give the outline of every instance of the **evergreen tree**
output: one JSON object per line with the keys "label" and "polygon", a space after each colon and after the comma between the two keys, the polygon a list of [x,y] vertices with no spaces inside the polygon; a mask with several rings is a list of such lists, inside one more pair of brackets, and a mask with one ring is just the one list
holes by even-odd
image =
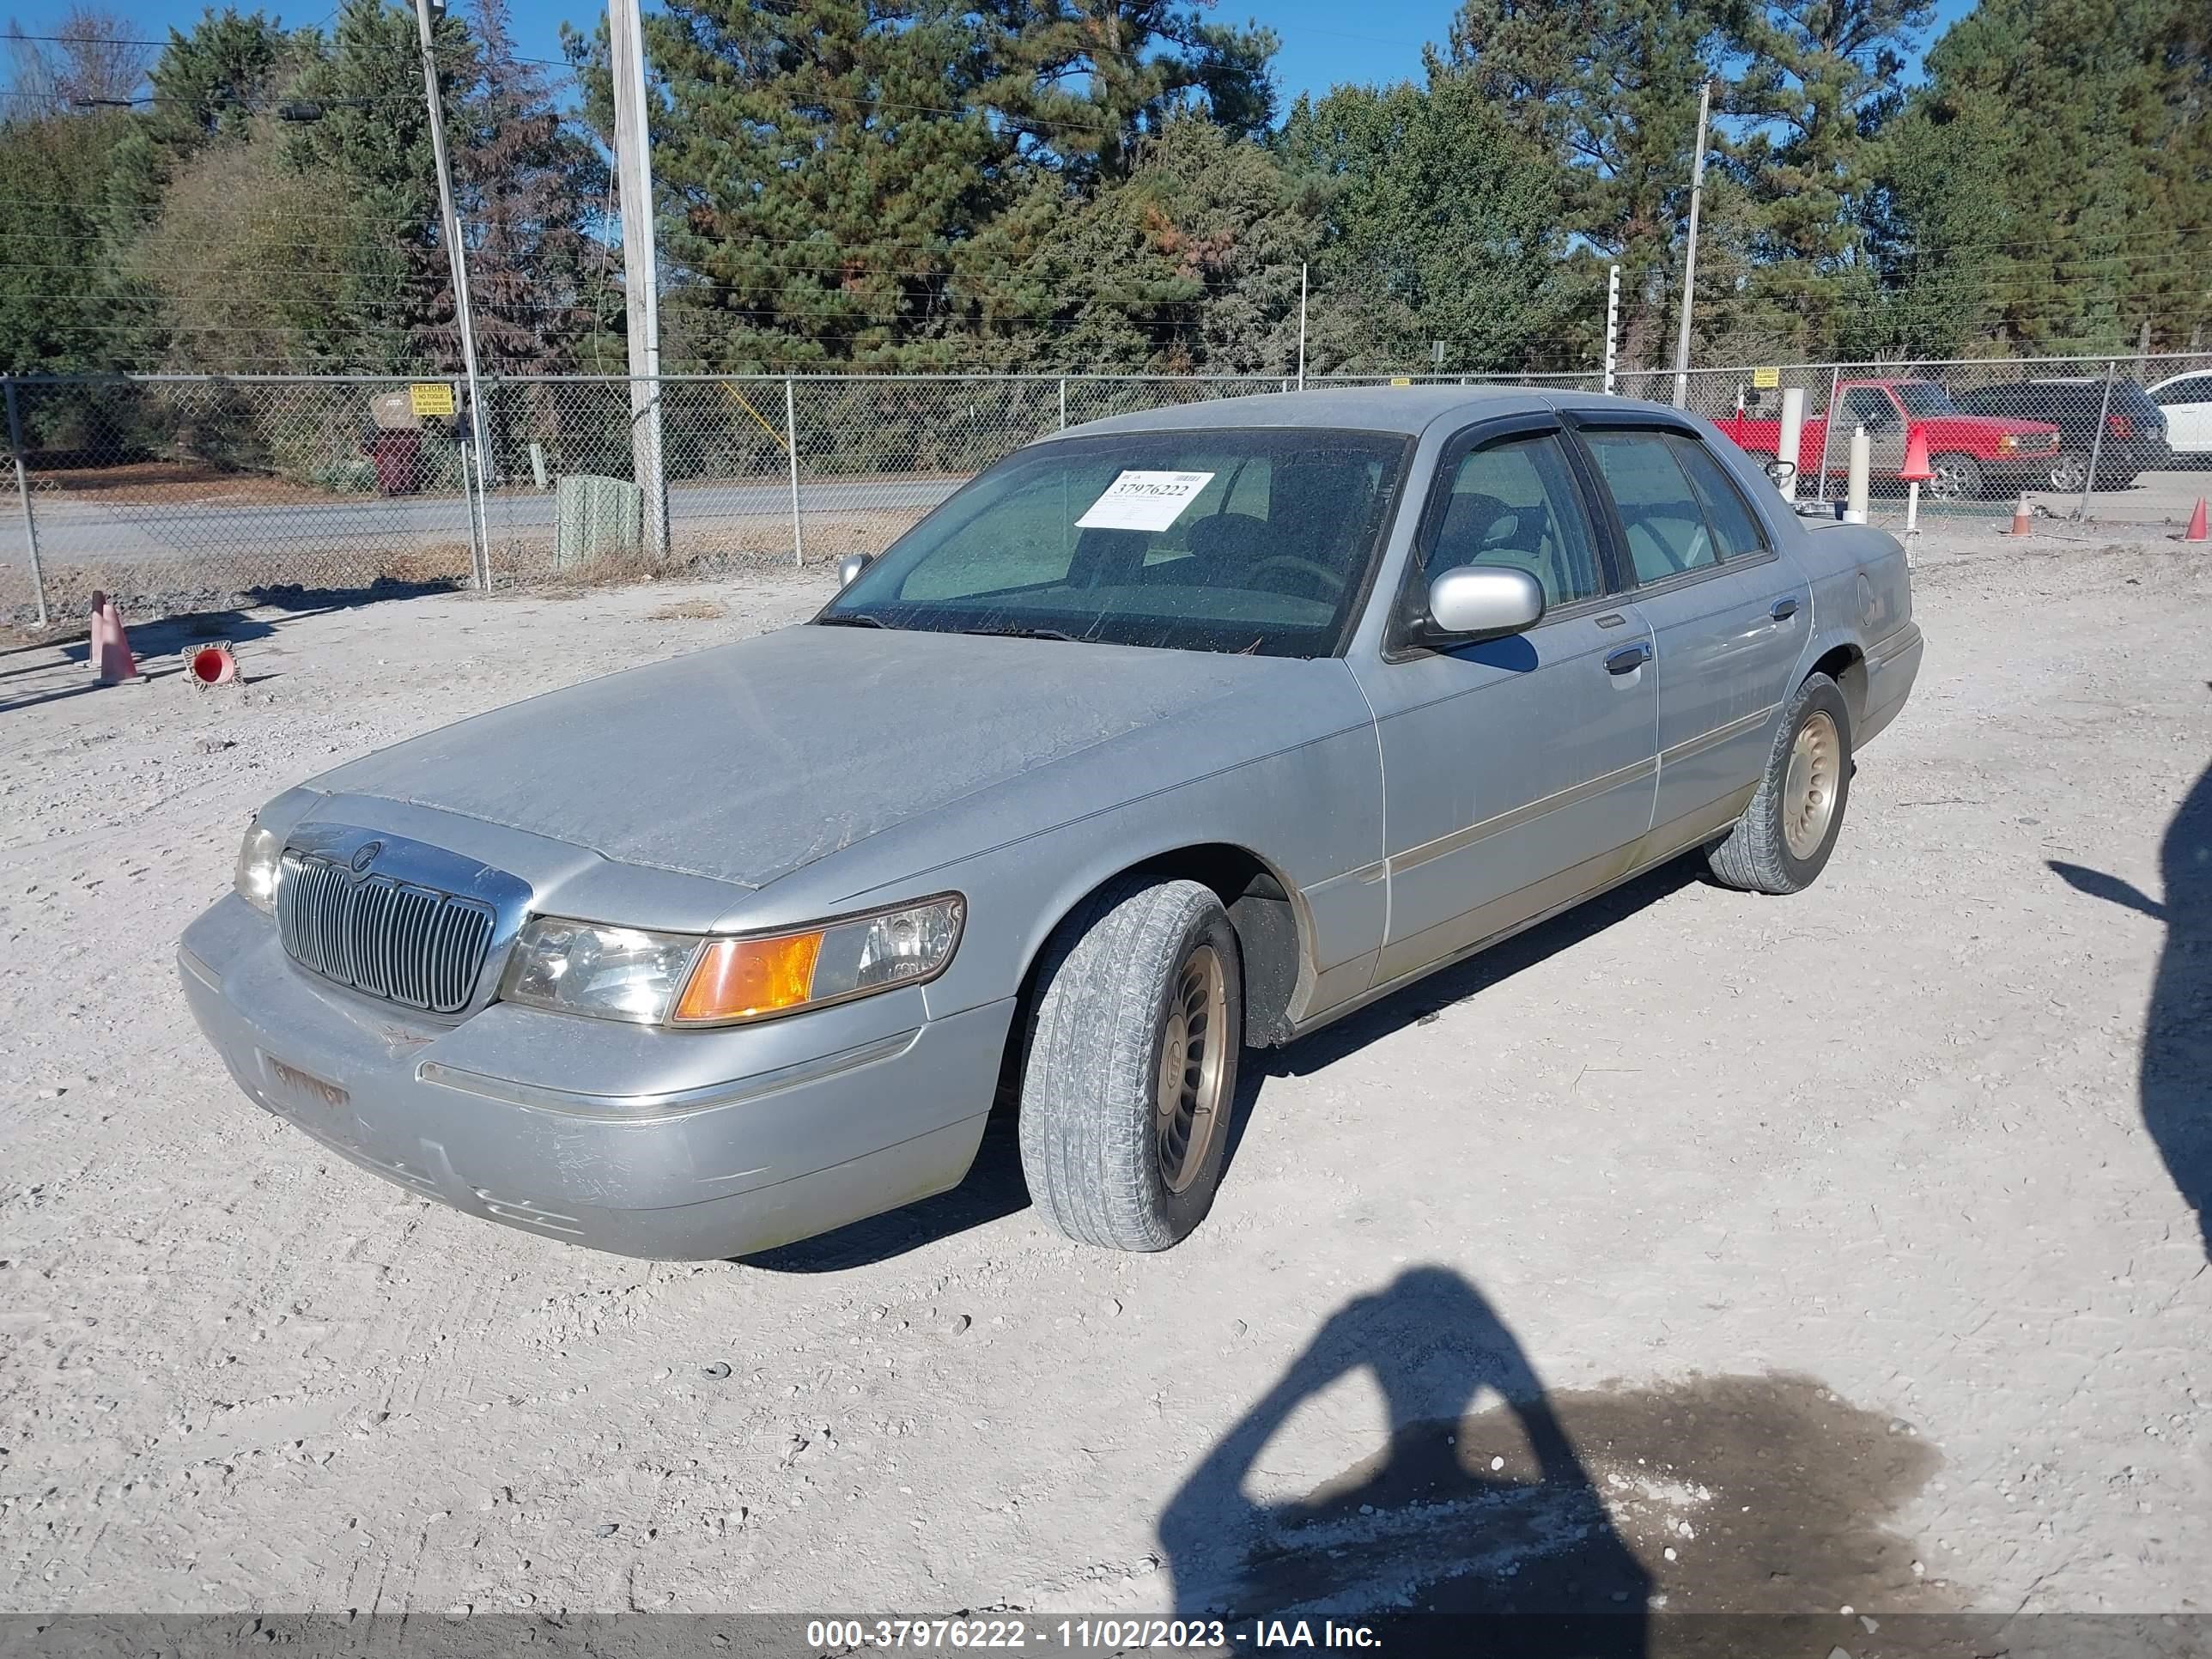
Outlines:
{"label": "evergreen tree", "polygon": [[1793,319],[1796,347],[1808,356],[1831,349],[1845,317],[1874,300],[1874,271],[1866,258],[1865,241],[1885,155],[1883,127],[1901,111],[1905,49],[1934,15],[1932,0],[1763,0],[1734,19],[1732,52],[1744,63],[1721,106],[1736,131],[1722,163],[1744,184],[1757,219],[1750,237],[1750,267],[1737,274],[1752,308]]}
{"label": "evergreen tree", "polygon": [[954,297],[969,301],[956,325],[990,364],[1012,369],[1109,368],[1159,373],[1289,373],[1296,363],[1299,264],[1318,255],[1324,191],[1316,179],[1291,175],[1267,149],[1190,111],[1171,118],[1141,148],[1129,179],[1073,201],[1063,179],[1041,174],[1027,197],[959,253],[963,264]]}
{"label": "evergreen tree", "polygon": [[1322,263],[1323,300],[1316,308],[1312,342],[1317,362],[1365,371],[1430,368],[1438,342],[1445,371],[1520,370],[1551,363],[1573,299],[1559,278],[1566,241],[1563,180],[1553,158],[1512,127],[1475,77],[1431,58],[1428,86],[1340,87],[1316,104],[1297,100],[1281,143],[1291,165],[1316,172],[1336,185]]}
{"label": "evergreen tree", "polygon": [[[666,360],[720,368],[953,366],[959,355],[943,348],[950,249],[986,224],[1000,204],[1013,141],[971,101],[986,71],[984,39],[973,18],[929,0],[679,0],[646,20],[648,58],[658,82],[651,118],[665,275]],[[571,36],[571,52],[583,60],[600,119],[605,113],[605,41],[586,51]]]}
{"label": "evergreen tree", "polygon": [[2154,346],[2185,347],[2212,321],[2205,247],[2212,223],[2212,15],[2198,0],[1984,0],[1929,52],[1929,83],[1899,132],[1892,165],[1897,246],[1892,255],[1896,302],[1977,313],[1973,324],[1955,314],[1950,326],[1986,331],[2021,349],[2060,352],[2132,348],[2148,323]]}
{"label": "evergreen tree", "polygon": [[594,278],[605,269],[605,245],[590,234],[608,196],[608,168],[582,133],[562,118],[538,69],[516,58],[504,0],[477,0],[474,10],[480,82],[459,105],[468,139],[452,156],[461,213],[470,227],[470,276],[479,354],[487,371],[556,372],[574,368],[576,344],[599,325]]}
{"label": "evergreen tree", "polygon": [[1272,32],[1252,24],[1238,28],[1164,0],[985,0],[990,70],[981,94],[1023,137],[1025,154],[1033,160],[1091,179],[1111,180],[1129,173],[1138,143],[1196,100],[1208,118],[1234,133],[1256,137],[1272,123],[1276,104],[1268,64],[1279,42]]}
{"label": "evergreen tree", "polygon": [[1521,0],[1465,0],[1451,23],[1446,62],[1467,75],[1514,127],[1540,145],[1563,170],[1566,228],[1585,252],[1575,283],[1587,310],[1601,306],[1607,263],[1622,266],[1621,362],[1631,367],[1656,363],[1664,357],[1686,226],[1699,92],[1722,49],[1721,14],[1708,0],[1561,0],[1561,3],[1530,6]]}
{"label": "evergreen tree", "polygon": [[[319,243],[319,256],[338,270],[338,309],[306,349],[310,367],[325,369],[455,372],[460,361],[453,300],[441,234],[416,17],[385,0],[346,0],[336,18],[328,52],[305,68],[295,85],[295,100],[320,105],[322,117],[285,135],[285,159],[293,168],[321,187],[327,207]],[[470,136],[459,97],[478,77],[476,48],[458,16],[441,19],[434,36],[449,152],[460,151]]]}

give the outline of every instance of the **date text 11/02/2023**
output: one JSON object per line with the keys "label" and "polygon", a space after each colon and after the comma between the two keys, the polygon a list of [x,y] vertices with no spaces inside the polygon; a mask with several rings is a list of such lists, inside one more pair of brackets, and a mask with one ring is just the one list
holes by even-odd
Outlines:
{"label": "date text 11/02/2023", "polygon": [[1134,1618],[1073,1619],[1033,1623],[1019,1618],[881,1618],[811,1620],[805,1636],[812,1647],[882,1648],[930,1650],[1041,1648],[1115,1651],[1149,1649],[1209,1653],[1249,1647],[1255,1649],[1370,1649],[1381,1645],[1379,1634],[1370,1626],[1299,1619],[1253,1620],[1246,1628],[1219,1620],[1173,1620]]}

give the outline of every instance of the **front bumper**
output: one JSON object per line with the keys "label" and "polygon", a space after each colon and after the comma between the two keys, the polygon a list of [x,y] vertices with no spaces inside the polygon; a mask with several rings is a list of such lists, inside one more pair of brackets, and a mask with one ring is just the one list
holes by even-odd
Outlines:
{"label": "front bumper", "polygon": [[623,1255],[678,1261],[739,1255],[813,1235],[956,1186],[972,1162],[989,1109],[1014,1008],[1012,998],[931,1020],[919,987],[753,1026],[677,1033],[495,1004],[457,1025],[441,1024],[318,981],[284,957],[272,921],[230,895],[188,927],[179,947],[180,979],[196,1019],[247,1096],[337,1152],[387,1180],[482,1218]]}

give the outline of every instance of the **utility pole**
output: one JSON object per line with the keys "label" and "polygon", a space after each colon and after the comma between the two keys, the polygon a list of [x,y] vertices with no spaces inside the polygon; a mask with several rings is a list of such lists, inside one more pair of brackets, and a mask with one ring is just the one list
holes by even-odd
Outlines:
{"label": "utility pole", "polygon": [[1614,263],[1609,268],[1602,385],[1602,392],[1608,396],[1614,394],[1618,362],[1618,325],[1620,289],[1620,266]]}
{"label": "utility pole", "polygon": [[658,323],[657,257],[640,0],[608,0],[615,128],[614,149],[622,222],[635,480],[643,490],[644,551],[650,562],[659,563],[667,554],[668,522],[662,447],[662,412]]}
{"label": "utility pole", "polygon": [[[469,505],[471,547],[479,591],[488,592],[490,586],[489,552],[483,495],[489,483],[489,459],[482,405],[465,246],[454,200],[443,131],[443,105],[434,53],[434,15],[443,15],[445,0],[415,0],[433,149],[446,246],[454,295],[477,472],[476,500]],[[465,465],[464,497],[469,499]]]}
{"label": "utility pole", "polygon": [[1698,230],[1710,108],[1711,84],[1710,79],[1702,84],[1688,224],[1688,232],[1680,300],[1680,314],[1675,361],[1675,380],[1673,403],[1677,409],[1686,407]]}
{"label": "utility pole", "polygon": [[1304,390],[1305,382],[1308,280],[1308,266],[1302,261],[1297,349],[1297,382],[1298,389]]}

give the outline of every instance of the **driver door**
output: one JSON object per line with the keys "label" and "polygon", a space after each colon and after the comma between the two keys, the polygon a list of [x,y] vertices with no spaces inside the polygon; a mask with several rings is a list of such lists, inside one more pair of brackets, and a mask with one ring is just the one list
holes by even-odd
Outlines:
{"label": "driver door", "polygon": [[[1383,765],[1389,918],[1374,983],[1405,978],[1625,874],[1649,825],[1655,800],[1656,695],[1650,629],[1626,604],[1594,530],[1577,460],[1551,416],[1494,421],[1458,434],[1440,457],[1391,638],[1379,660],[1354,665],[1376,715]],[[1537,626],[1516,636],[1441,650],[1405,643],[1404,622],[1424,604],[1428,581],[1446,568],[1473,563],[1516,565],[1537,575],[1547,607]]]}

